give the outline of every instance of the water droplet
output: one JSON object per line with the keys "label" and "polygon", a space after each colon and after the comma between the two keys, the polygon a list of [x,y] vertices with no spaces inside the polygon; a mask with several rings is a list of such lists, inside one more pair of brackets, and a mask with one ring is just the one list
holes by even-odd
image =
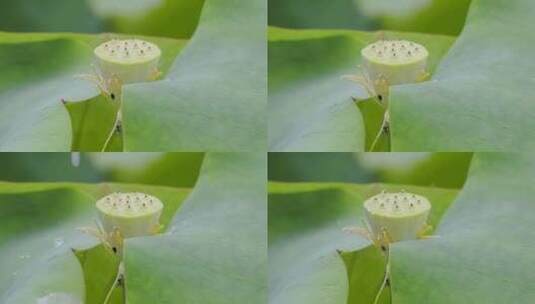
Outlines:
{"label": "water droplet", "polygon": [[57,248],[63,245],[64,244],[64,240],[61,238],[56,238],[54,241],[54,247]]}
{"label": "water droplet", "polygon": [[170,228],[167,232],[167,234],[173,234],[175,233],[177,229],[176,226],[174,226]]}

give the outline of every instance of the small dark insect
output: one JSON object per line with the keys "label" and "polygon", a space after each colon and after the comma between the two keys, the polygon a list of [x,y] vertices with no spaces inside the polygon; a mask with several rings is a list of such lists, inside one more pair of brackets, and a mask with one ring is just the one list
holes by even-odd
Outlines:
{"label": "small dark insect", "polygon": [[390,285],[390,280],[388,277],[386,280],[386,286],[389,287]]}
{"label": "small dark insect", "polygon": [[386,246],[384,245],[382,245],[381,248],[382,251],[386,252]]}
{"label": "small dark insect", "polygon": [[380,95],[379,93],[378,98],[381,102],[383,99],[383,98],[381,94]]}
{"label": "small dark insect", "polygon": [[115,94],[113,93],[111,93],[110,96],[112,100],[115,100]]}
{"label": "small dark insect", "polygon": [[116,247],[112,247],[112,251],[116,254],[117,252],[117,248]]}

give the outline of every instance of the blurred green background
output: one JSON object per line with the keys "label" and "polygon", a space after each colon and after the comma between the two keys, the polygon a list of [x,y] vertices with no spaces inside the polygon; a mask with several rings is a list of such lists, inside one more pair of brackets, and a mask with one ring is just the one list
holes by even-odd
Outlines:
{"label": "blurred green background", "polygon": [[269,25],[290,28],[330,28],[368,30],[377,30],[386,29],[391,30],[458,35],[462,29],[471,0],[268,0],[269,14]]}
{"label": "blurred green background", "polygon": [[269,153],[268,162],[268,176],[270,181],[304,182],[333,182],[366,183],[379,182],[397,184],[416,185],[458,189],[462,187],[465,181],[473,153]]}
{"label": "blurred green background", "polygon": [[204,157],[204,153],[66,153],[0,153],[0,181],[25,182],[111,182],[134,183],[192,188],[195,183]]}
{"label": "blurred green background", "polygon": [[205,0],[45,0],[1,0],[0,5],[0,31],[25,32],[74,32],[89,33],[110,32],[167,37],[188,39],[194,33]]}

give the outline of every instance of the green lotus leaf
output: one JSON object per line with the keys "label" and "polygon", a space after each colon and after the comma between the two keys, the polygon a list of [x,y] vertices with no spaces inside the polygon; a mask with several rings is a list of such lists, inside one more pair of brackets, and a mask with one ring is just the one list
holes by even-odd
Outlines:
{"label": "green lotus leaf", "polygon": [[507,302],[528,303],[535,301],[535,292],[527,286],[534,277],[533,270],[535,259],[532,253],[535,248],[532,240],[535,235],[532,226],[535,221],[535,206],[532,199],[534,194],[532,185],[535,180],[535,162],[531,156],[523,154],[485,153],[475,155],[465,186],[442,220],[435,233],[438,237],[427,240],[394,244],[391,251],[392,277],[392,303],[417,303],[423,301],[432,303],[475,302],[494,304]]}
{"label": "green lotus leaf", "polygon": [[137,238],[127,240],[125,250],[125,264],[127,275],[127,303],[134,304],[151,302],[166,303],[219,304],[250,303],[263,303],[267,300],[266,285],[267,268],[266,217],[266,191],[265,187],[266,167],[266,157],[264,153],[229,153],[225,154],[208,154],[205,159],[197,185],[174,219],[166,233],[158,236]]}
{"label": "green lotus leaf", "polygon": [[392,87],[391,92],[391,150],[406,151],[519,151],[535,148],[533,121],[533,71],[535,67],[535,61],[531,60],[534,46],[535,36],[532,30],[535,2],[529,0],[509,1],[504,0],[486,1],[473,0],[472,4],[462,33],[429,81],[421,84]]}

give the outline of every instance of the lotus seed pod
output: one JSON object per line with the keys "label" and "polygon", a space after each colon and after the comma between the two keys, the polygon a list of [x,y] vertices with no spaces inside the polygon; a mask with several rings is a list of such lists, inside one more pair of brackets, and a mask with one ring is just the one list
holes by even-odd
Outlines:
{"label": "lotus seed pod", "polygon": [[384,232],[389,241],[393,242],[418,238],[419,234],[426,226],[426,222],[431,208],[431,204],[425,197],[418,195],[405,192],[389,193],[384,192],[368,199],[364,202],[365,216],[371,230],[376,239],[383,239]]}
{"label": "lotus seed pod", "polygon": [[162,212],[163,206],[162,202],[155,197],[142,193],[114,193],[104,197],[97,201],[96,205],[101,223],[105,231],[109,233],[117,229],[120,233],[122,237],[126,238],[138,236],[151,235],[156,233],[159,226],[159,219]]}
{"label": "lotus seed pod", "polygon": [[372,80],[375,81],[382,78],[390,85],[420,82],[426,70],[428,54],[427,49],[422,45],[406,40],[380,40],[369,45],[362,49],[361,53],[363,60],[363,66]]}
{"label": "lotus seed pod", "polygon": [[152,78],[158,66],[159,60],[161,56],[161,51],[157,45],[146,41],[136,39],[116,40],[114,39],[103,43],[97,47],[94,51],[95,56],[97,60],[97,64],[100,71],[105,79],[111,79],[116,78],[120,80],[123,84],[148,81]]}

